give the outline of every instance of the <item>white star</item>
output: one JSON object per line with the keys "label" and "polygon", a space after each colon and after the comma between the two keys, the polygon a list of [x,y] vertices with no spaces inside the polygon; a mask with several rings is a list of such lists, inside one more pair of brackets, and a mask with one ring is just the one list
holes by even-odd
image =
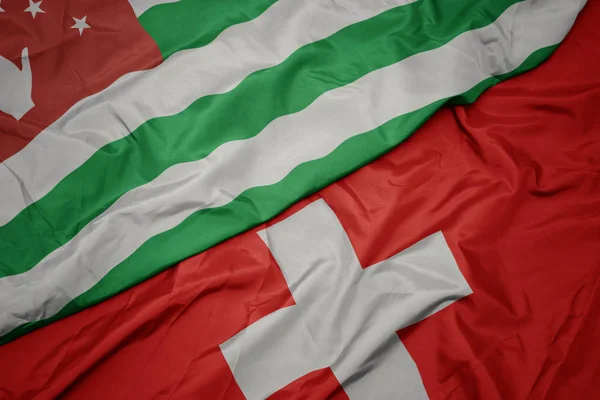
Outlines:
{"label": "white star", "polygon": [[39,13],[46,13],[40,7],[42,1],[36,2],[32,1],[34,0],[29,0],[29,7],[23,11],[28,12],[30,12],[33,18],[35,19],[36,14]]}
{"label": "white star", "polygon": [[92,28],[86,22],[86,20],[87,16],[84,16],[84,17],[80,19],[73,17],[72,17],[76,24],[71,27],[73,29],[78,29],[81,37],[82,34],[84,29],[88,28]]}
{"label": "white star", "polygon": [[[1,6],[0,8],[0,12],[5,12],[4,8],[3,10]],[[1,0],[0,0],[0,4],[1,2]]]}

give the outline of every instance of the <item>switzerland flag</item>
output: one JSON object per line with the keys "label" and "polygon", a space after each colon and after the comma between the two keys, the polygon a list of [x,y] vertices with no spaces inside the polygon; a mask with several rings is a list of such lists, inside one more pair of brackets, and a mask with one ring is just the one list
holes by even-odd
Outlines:
{"label": "switzerland flag", "polygon": [[546,63],[533,71],[489,89],[474,105],[443,109],[405,143],[382,158],[303,201],[273,221],[208,250],[107,301],[0,347],[0,399],[45,399],[235,399],[267,397],[293,399],[353,398],[512,399],[596,399],[600,392],[600,255],[600,74],[599,32],[600,2],[590,1],[564,43]]}

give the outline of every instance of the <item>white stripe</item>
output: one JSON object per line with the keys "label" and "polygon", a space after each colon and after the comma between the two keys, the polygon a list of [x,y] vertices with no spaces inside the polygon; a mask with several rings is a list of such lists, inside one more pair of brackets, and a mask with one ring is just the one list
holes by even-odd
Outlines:
{"label": "white stripe", "polygon": [[91,287],[151,237],[176,226],[192,213],[201,209],[225,205],[248,188],[273,184],[281,180],[297,165],[325,156],[347,139],[373,129],[399,115],[416,110],[437,100],[463,93],[491,75],[512,71],[537,49],[559,43],[567,33],[585,0],[570,1],[556,0],[530,0],[510,7],[493,25],[463,34],[441,48],[415,55],[391,66],[372,72],[350,85],[326,93],[301,112],[274,120],[258,135],[248,140],[225,143],[204,159],[171,167],[153,181],[125,194],[101,215],[89,224],[72,240],[43,259],[36,267],[25,273],[0,279],[0,334],[8,332],[22,323],[52,316],[71,300]]}
{"label": "white stripe", "polygon": [[143,13],[150,8],[156,5],[176,2],[180,0],[128,0],[135,13],[135,15],[139,17]]}
{"label": "white stripe", "polygon": [[277,65],[302,46],[329,36],[342,28],[369,18],[389,9],[416,1],[415,0],[280,0],[253,21],[230,27],[206,47],[178,52],[154,69],[126,74],[104,91],[80,101],[56,122],[42,132],[22,150],[0,165],[0,226],[4,225],[28,205],[44,196],[62,179],[82,164],[102,146],[124,137],[151,118],[175,114],[182,111],[198,98],[231,90],[252,72]]}

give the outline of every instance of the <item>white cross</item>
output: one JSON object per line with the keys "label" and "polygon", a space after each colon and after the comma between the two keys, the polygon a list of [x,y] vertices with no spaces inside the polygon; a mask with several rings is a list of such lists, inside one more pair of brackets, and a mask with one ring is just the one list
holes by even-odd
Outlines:
{"label": "white cross", "polygon": [[259,233],[279,264],[296,304],[276,311],[252,324],[222,344],[220,348],[241,390],[249,400],[264,399],[290,383],[312,371],[330,367],[350,399],[421,399],[427,396],[415,364],[396,334],[397,330],[420,321],[472,292],[459,269],[441,232],[432,235],[407,249],[384,261],[365,269],[361,267],[349,239],[334,213],[323,200],[318,200],[285,220]]}

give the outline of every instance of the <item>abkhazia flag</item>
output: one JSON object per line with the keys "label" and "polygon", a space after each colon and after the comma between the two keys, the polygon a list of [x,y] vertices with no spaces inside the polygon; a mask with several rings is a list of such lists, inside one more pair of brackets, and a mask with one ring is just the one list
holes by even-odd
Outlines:
{"label": "abkhazia flag", "polygon": [[0,399],[326,399],[596,399],[600,391],[600,211],[600,56],[598,52],[600,1],[567,0],[117,0],[2,0],[0,15],[0,371]]}

